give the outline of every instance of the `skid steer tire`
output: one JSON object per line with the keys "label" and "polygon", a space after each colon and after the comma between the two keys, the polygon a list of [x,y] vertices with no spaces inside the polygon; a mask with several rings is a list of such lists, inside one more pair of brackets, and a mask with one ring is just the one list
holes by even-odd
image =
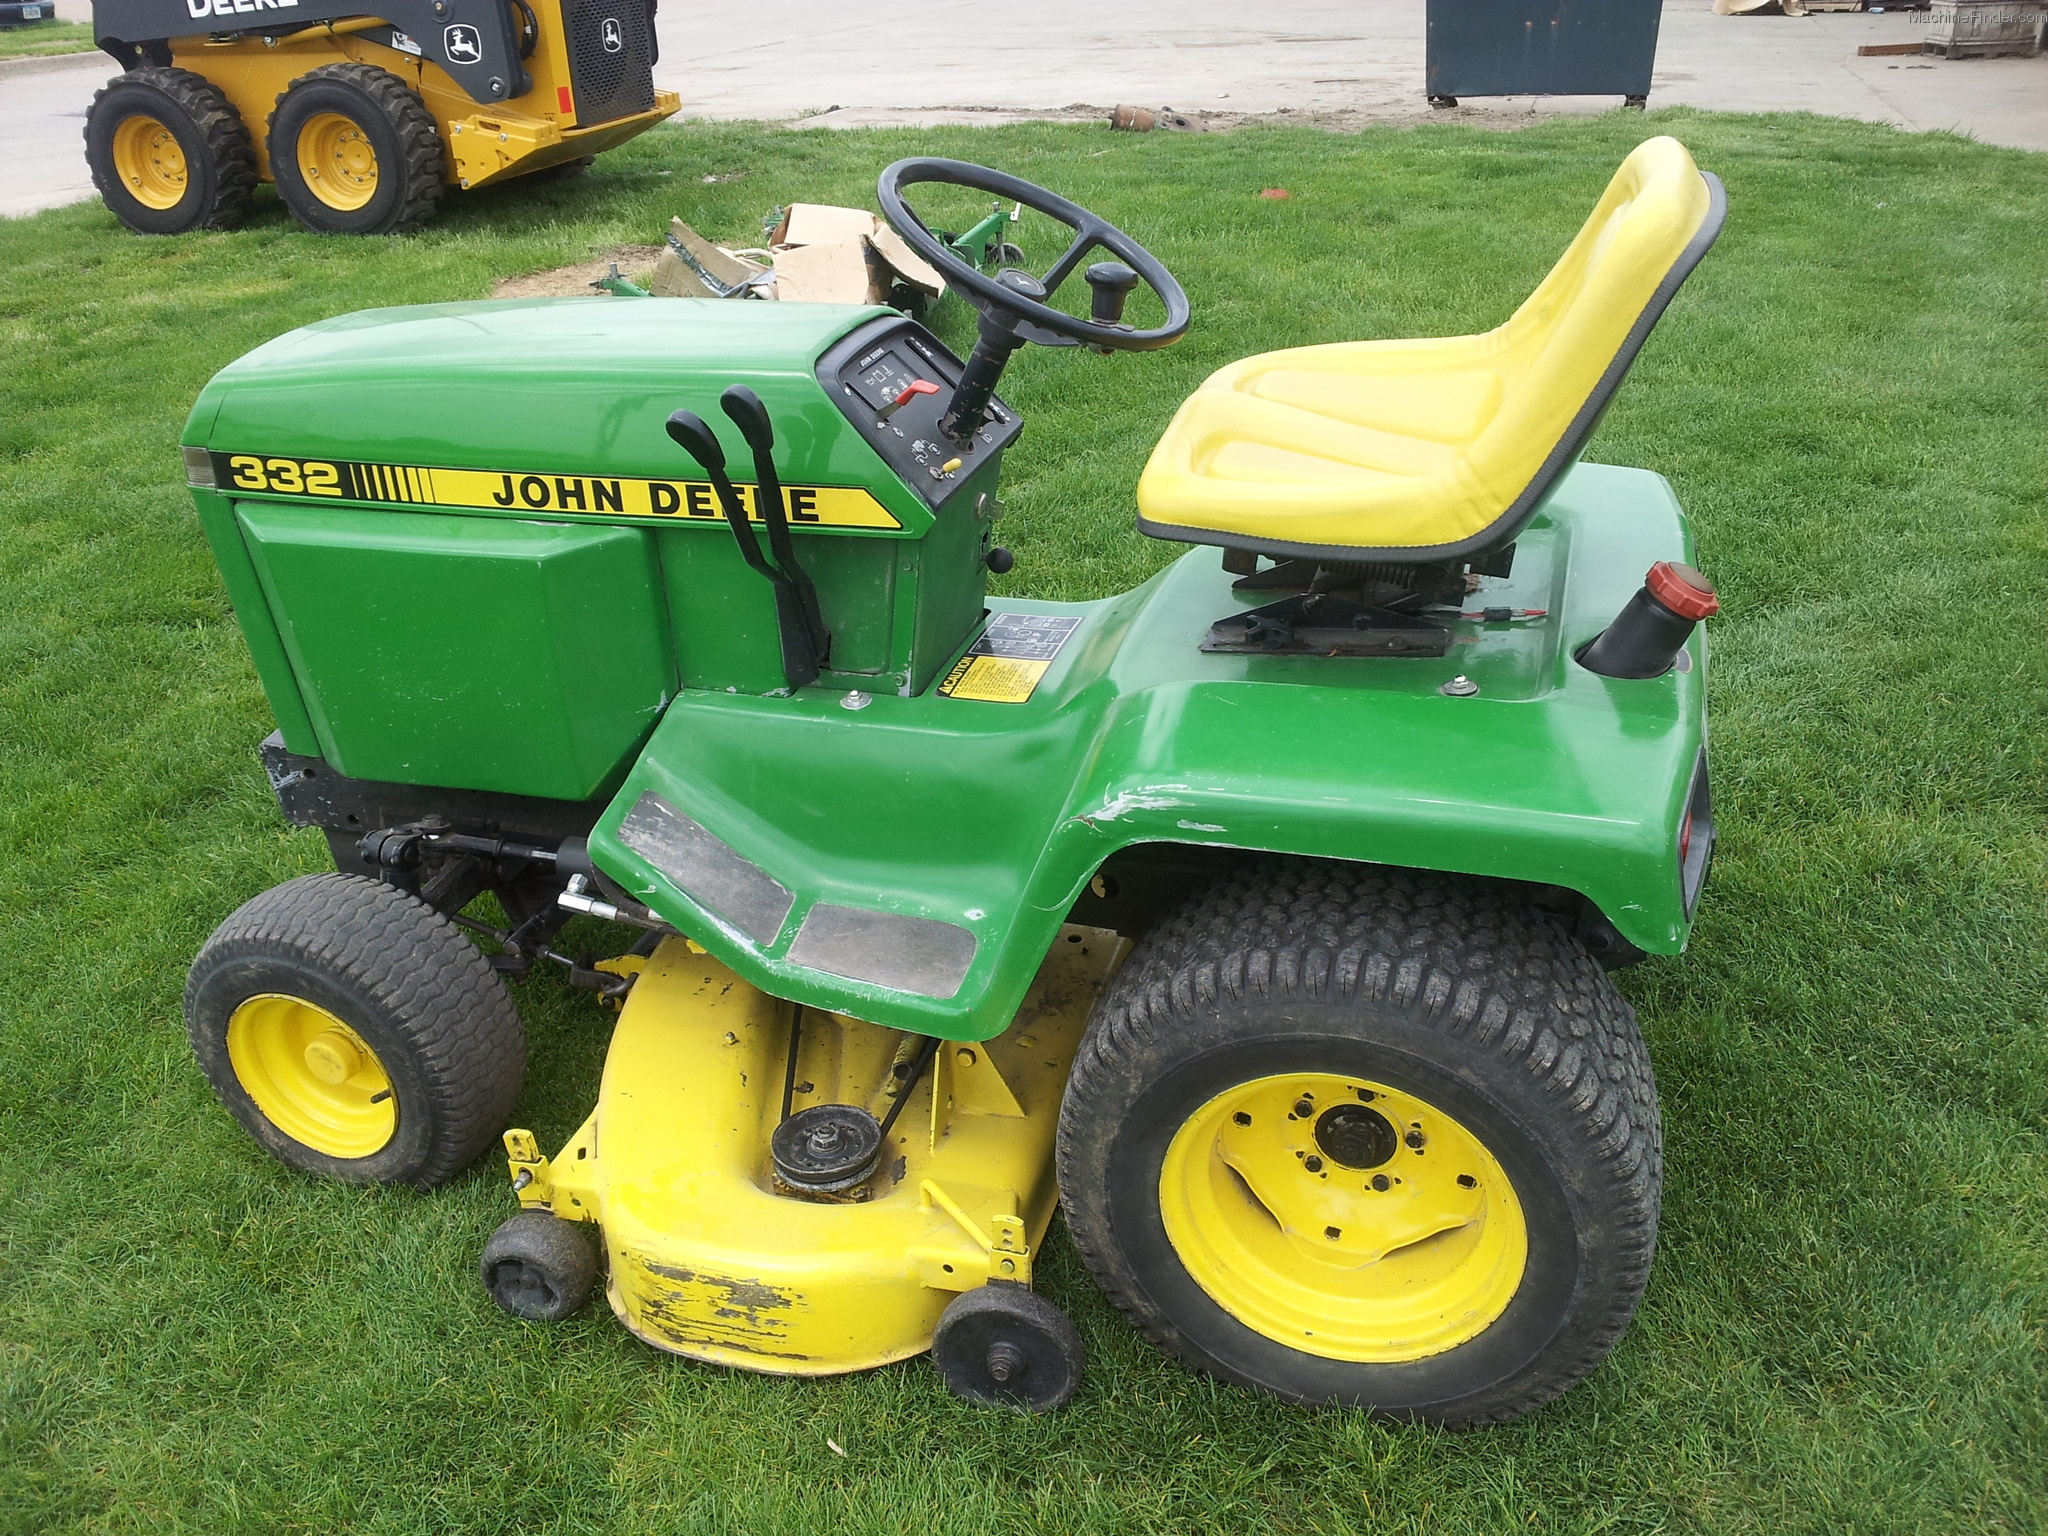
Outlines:
{"label": "skid steer tire", "polygon": [[411,233],[435,215],[444,194],[445,152],[436,124],[418,94],[394,74],[370,65],[350,63],[324,66],[297,78],[278,99],[268,122],[267,150],[278,193],[299,222],[315,233],[381,235]]}
{"label": "skid steer tire", "polygon": [[1059,1127],[1058,1174],[1069,1230],[1104,1290],[1156,1346],[1217,1376],[1303,1403],[1363,1406],[1392,1417],[1456,1424],[1504,1421],[1556,1397],[1595,1368],[1627,1329],[1651,1270],[1661,1179],[1661,1136],[1649,1059],[1630,1008],[1581,945],[1542,915],[1480,885],[1407,871],[1297,859],[1256,864],[1192,899],[1144,938],[1096,1007],[1068,1084]]}
{"label": "skid steer tire", "polygon": [[246,217],[257,178],[254,148],[248,129],[226,95],[197,73],[177,68],[147,66],[114,79],[95,95],[84,129],[88,165],[94,183],[109,210],[129,229],[145,235],[237,227]]}
{"label": "skid steer tire", "polygon": [[264,1149],[291,1167],[349,1182],[404,1183],[426,1188],[450,1180],[494,1143],[507,1121],[523,1080],[526,1040],[505,986],[479,951],[445,917],[395,887],[352,876],[320,873],[295,879],[254,897],[221,925],[195,959],[184,991],[188,1031],[195,1055],[224,1105]]}

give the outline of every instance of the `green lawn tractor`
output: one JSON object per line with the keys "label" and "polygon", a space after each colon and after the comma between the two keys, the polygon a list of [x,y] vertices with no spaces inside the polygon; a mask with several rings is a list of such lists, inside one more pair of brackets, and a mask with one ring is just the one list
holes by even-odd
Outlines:
{"label": "green lawn tractor", "polygon": [[[1594,1368],[1626,1328],[1650,1272],[1662,1171],[1658,1109],[1642,1037],[1608,970],[1684,948],[1711,851],[1700,619],[1716,610],[1673,493],[1655,473],[1577,463],[1582,446],[1659,315],[1721,227],[1724,195],[1672,138],[1630,154],[1558,266],[1508,322],[1484,336],[1311,345],[1236,362],[1186,399],[1138,484],[1140,527],[1193,548],[1135,591],[1078,604],[989,597],[1002,460],[1024,426],[996,386],[1022,344],[1147,351],[1184,334],[1189,301],[1158,259],[1090,211],[1003,172],[941,159],[901,160],[880,179],[887,219],[979,312],[967,359],[890,309],[638,298],[461,303],[350,314],[279,337],[218,374],[183,435],[189,483],[279,725],[261,753],[285,816],[326,832],[339,872],[292,879],[234,912],[196,958],[185,999],[193,1047],[228,1110],[284,1163],[348,1181],[444,1182],[502,1135],[517,1206],[480,1258],[489,1294],[519,1318],[561,1318],[599,1285],[624,1326],[659,1350],[769,1373],[828,1376],[932,1352],[945,1386],[973,1401],[1042,1411],[1074,1393],[1083,1363],[1076,1329],[1033,1285],[1055,1206],[1107,1295],[1160,1348],[1221,1378],[1292,1399],[1453,1423],[1501,1420],[1547,1401]],[[514,1127],[526,1046],[504,978],[555,962],[619,1013],[590,1116],[553,1154]],[[1045,274],[986,270],[930,230],[905,197],[928,183],[975,190],[1070,225],[1074,239]],[[618,923],[617,953],[566,956],[552,946],[573,914]],[[1122,319],[1140,282],[1164,315],[1148,329]],[[1078,270],[1089,290],[1069,311],[1052,296]]]}

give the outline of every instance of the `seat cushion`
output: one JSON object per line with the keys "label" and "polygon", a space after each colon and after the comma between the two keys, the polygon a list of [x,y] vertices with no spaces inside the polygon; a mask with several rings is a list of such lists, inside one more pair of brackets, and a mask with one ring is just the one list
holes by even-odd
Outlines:
{"label": "seat cushion", "polygon": [[1293,553],[1374,558],[1483,545],[1490,531],[1511,538],[1545,484],[1565,467],[1658,312],[1711,239],[1719,203],[1680,143],[1662,136],[1640,145],[1617,172],[1585,227],[1541,286],[1502,327],[1478,336],[1333,344],[1267,353],[1220,369],[1187,399],[1159,443],[1137,488],[1142,528],[1159,536]]}

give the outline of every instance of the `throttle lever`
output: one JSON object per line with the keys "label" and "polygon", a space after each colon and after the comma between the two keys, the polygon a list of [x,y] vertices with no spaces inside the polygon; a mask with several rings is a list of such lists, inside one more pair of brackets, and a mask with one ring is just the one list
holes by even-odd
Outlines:
{"label": "throttle lever", "polygon": [[775,559],[795,589],[800,616],[815,655],[821,662],[829,650],[830,636],[823,623],[815,587],[797,559],[790,535],[783,490],[772,457],[774,433],[765,405],[749,387],[737,384],[728,387],[721,396],[721,406],[738,427],[753,451],[757,476],[756,499]]}
{"label": "throttle lever", "polygon": [[[769,580],[775,592],[779,636],[785,676],[792,688],[804,686],[817,680],[819,653],[805,621],[802,596],[792,578],[764,557],[738,492],[727,472],[724,451],[709,425],[699,416],[684,409],[672,413],[665,424],[669,437],[695,458],[710,478],[745,564]],[[757,499],[763,489],[757,486]]]}

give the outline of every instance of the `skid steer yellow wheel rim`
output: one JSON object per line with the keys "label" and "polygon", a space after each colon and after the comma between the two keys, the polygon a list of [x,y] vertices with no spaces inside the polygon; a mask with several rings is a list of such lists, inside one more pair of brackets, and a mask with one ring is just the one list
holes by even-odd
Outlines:
{"label": "skid steer yellow wheel rim", "polygon": [[319,1005],[285,994],[259,994],[244,1001],[231,1016],[227,1030],[228,1054],[239,1083],[263,1115],[282,1132],[316,1151],[338,1159],[359,1159],[376,1153],[392,1139],[398,1119],[391,1081],[376,1053],[346,1024]]}
{"label": "skid steer yellow wheel rim", "polygon": [[1161,1212],[1167,1236],[1188,1273],[1217,1304],[1255,1332],[1312,1356],[1357,1363],[1395,1363],[1437,1354],[1476,1338],[1501,1316],[1521,1282],[1527,1259],[1527,1229],[1520,1202],[1498,1161],[1465,1126],[1423,1100],[1367,1079],[1324,1074],[1271,1076],[1237,1085],[1212,1098],[1185,1122],[1168,1147],[1160,1177]]}
{"label": "skid steer yellow wheel rim", "polygon": [[359,124],[343,114],[327,112],[311,116],[300,130],[297,140],[297,161],[306,186],[324,204],[341,212],[363,208],[375,196],[379,182],[379,167],[374,147]]}
{"label": "skid steer yellow wheel rim", "polygon": [[158,211],[176,207],[185,197],[190,177],[185,152],[171,129],[156,119],[139,113],[122,120],[115,129],[112,144],[112,164],[125,190],[144,206]]}

